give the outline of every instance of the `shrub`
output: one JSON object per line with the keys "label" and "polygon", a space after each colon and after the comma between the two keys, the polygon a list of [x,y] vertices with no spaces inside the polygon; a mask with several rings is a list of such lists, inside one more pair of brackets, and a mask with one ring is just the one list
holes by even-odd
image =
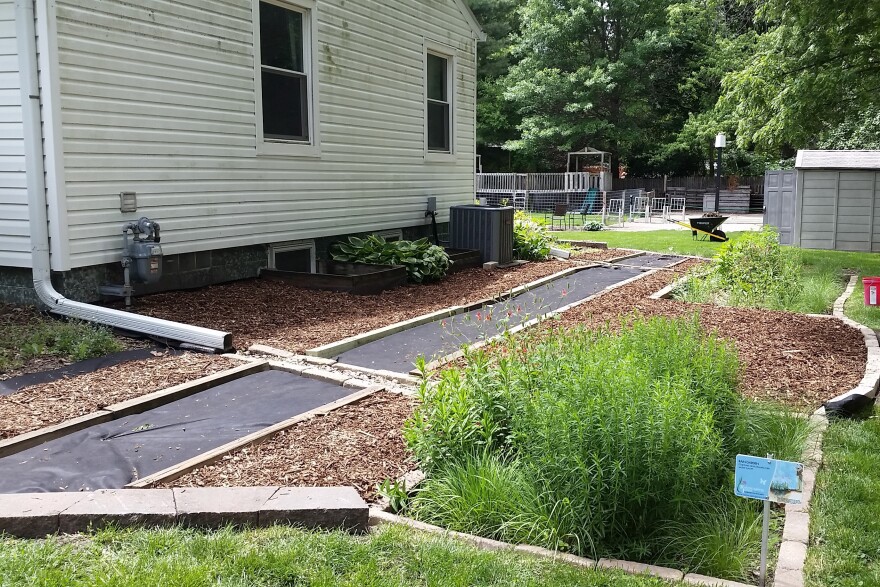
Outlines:
{"label": "shrub", "polygon": [[516,211],[514,221],[514,255],[517,259],[528,260],[544,260],[548,258],[553,240],[546,227],[530,219],[528,215],[521,211]]}
{"label": "shrub", "polygon": [[797,255],[794,249],[784,249],[779,245],[778,233],[774,228],[765,226],[761,231],[747,233],[734,240],[727,241],[723,244],[717,257],[715,270],[719,285],[730,297],[730,305],[744,305],[773,308],[784,308],[789,307],[798,294],[800,281]]}
{"label": "shrub", "polygon": [[415,241],[398,241],[388,242],[380,236],[370,235],[365,238],[349,237],[348,243],[337,243],[331,250],[331,256],[335,261],[344,262],[392,265],[400,265],[406,268],[409,281],[419,283],[439,280],[445,276],[452,262],[446,252],[441,247],[431,244],[426,238]]}

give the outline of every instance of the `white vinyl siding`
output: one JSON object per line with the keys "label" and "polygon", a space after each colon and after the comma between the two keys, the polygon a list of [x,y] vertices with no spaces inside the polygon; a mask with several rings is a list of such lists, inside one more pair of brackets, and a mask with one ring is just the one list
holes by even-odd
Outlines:
{"label": "white vinyl siding", "polygon": [[1,0],[0,5],[0,266],[30,267],[31,262],[22,115],[14,4],[13,0]]}
{"label": "white vinyl siding", "polygon": [[[71,265],[75,267],[118,261],[123,223],[146,214],[163,224],[163,249],[169,254],[423,225],[427,196],[437,196],[441,222],[449,206],[473,199],[475,68],[473,31],[454,0],[322,1],[311,24],[318,66],[312,83],[318,84],[320,157],[300,157],[258,152],[253,15],[254,0],[144,0],[136,4],[115,0],[57,0],[61,110]],[[424,46],[427,37],[452,48],[457,63],[454,87],[455,153],[451,163],[425,159]],[[120,214],[118,193],[136,191],[139,208],[135,214]]]}

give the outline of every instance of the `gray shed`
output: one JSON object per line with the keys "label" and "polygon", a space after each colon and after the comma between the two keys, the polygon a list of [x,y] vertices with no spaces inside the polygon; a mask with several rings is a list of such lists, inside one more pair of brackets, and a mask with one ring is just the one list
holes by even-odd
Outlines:
{"label": "gray shed", "polygon": [[800,150],[796,156],[796,169],[795,235],[793,244],[812,249],[827,249],[853,251],[880,251],[880,204],[877,199],[880,194],[880,151]]}

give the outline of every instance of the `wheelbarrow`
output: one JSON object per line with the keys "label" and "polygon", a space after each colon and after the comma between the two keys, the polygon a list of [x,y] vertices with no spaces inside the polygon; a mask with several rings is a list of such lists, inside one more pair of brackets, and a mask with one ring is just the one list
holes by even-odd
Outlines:
{"label": "wheelbarrow", "polygon": [[683,227],[691,230],[694,238],[701,240],[709,240],[713,242],[723,242],[728,240],[725,233],[719,227],[730,217],[701,217],[697,218],[691,218],[689,224],[670,219],[669,221]]}

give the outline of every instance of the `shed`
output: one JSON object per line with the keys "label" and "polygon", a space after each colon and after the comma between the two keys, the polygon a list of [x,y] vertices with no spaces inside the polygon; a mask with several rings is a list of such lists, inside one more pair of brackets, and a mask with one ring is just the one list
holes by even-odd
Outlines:
{"label": "shed", "polygon": [[880,251],[880,151],[836,150],[800,150],[797,155],[795,167],[796,171],[795,236],[793,244],[806,248],[854,251]]}
{"label": "shed", "polygon": [[[280,251],[321,249],[344,235],[384,231],[411,237],[428,235],[427,198],[437,197],[438,222],[447,221],[449,206],[471,202],[474,196],[476,46],[485,35],[464,0],[49,0],[0,0],[0,299],[27,298],[34,249],[48,246],[54,280],[66,294],[86,302],[97,297],[98,286],[119,268],[123,225],[145,215],[161,223],[168,288],[198,285],[253,276]],[[34,242],[28,187],[36,176],[44,177],[49,245]],[[28,145],[42,145],[41,156],[28,156]],[[32,124],[26,112],[37,108],[39,124]]]}

